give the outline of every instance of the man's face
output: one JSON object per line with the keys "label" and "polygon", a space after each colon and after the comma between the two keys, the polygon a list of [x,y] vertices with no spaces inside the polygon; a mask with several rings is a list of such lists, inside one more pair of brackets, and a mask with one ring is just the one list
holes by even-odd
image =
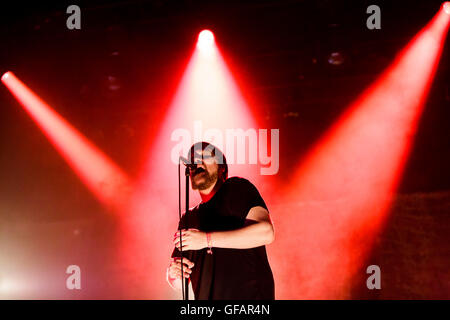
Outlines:
{"label": "man's face", "polygon": [[204,190],[209,188],[217,182],[219,166],[216,161],[215,157],[213,156],[211,151],[207,150],[196,150],[194,153],[194,158],[190,160],[198,165],[195,170],[190,170],[190,175],[192,187],[195,190]]}

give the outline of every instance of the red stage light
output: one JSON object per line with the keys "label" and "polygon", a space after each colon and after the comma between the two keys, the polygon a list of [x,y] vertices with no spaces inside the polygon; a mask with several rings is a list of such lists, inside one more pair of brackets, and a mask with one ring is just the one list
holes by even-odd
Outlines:
{"label": "red stage light", "polygon": [[2,75],[1,80],[2,81],[6,81],[6,80],[8,77],[10,73],[11,72],[6,72]]}
{"label": "red stage light", "polygon": [[448,1],[447,1],[443,3],[443,8],[446,13],[450,15],[450,2]]}
{"label": "red stage light", "polygon": [[77,174],[80,178],[104,205],[117,209],[125,203],[130,189],[128,178],[112,161],[72,126],[41,99],[11,72],[6,72],[0,79],[21,104],[51,142]]}
{"label": "red stage light", "polygon": [[214,49],[215,41],[214,34],[209,30],[204,30],[199,33],[197,44],[197,48],[203,53],[206,54],[210,54],[212,53]]}

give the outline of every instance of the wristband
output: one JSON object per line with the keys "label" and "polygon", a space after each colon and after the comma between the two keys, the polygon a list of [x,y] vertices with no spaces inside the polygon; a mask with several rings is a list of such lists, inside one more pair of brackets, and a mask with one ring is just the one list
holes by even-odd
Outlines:
{"label": "wristband", "polygon": [[207,252],[208,254],[212,254],[212,248],[211,235],[210,233],[206,233],[207,243],[207,248],[208,246]]}

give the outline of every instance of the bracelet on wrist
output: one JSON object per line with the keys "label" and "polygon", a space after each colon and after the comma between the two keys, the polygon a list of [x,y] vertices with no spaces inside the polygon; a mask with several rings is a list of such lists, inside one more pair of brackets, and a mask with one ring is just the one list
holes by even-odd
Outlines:
{"label": "bracelet on wrist", "polygon": [[207,242],[207,248],[208,246],[207,252],[208,254],[212,254],[212,246],[211,235],[208,231],[206,234]]}

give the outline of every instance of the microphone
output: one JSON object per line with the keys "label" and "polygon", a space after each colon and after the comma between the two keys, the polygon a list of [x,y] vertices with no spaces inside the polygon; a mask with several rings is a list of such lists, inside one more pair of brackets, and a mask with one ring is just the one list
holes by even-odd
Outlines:
{"label": "microphone", "polygon": [[191,170],[195,170],[197,168],[197,164],[195,163],[190,163],[190,161],[185,158],[181,156],[179,158],[180,160],[183,164],[184,165],[189,169]]}

